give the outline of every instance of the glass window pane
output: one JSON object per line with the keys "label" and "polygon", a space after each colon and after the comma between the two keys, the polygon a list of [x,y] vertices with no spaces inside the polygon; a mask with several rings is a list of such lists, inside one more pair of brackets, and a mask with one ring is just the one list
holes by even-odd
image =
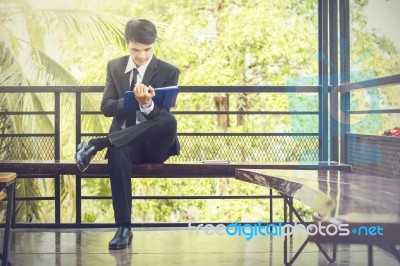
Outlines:
{"label": "glass window pane", "polygon": [[371,0],[367,1],[353,0],[350,7],[350,37],[351,41],[350,45],[351,49],[350,63],[351,67],[351,81],[356,82],[362,80],[372,79],[378,77],[388,76],[400,73],[400,36],[399,32],[400,22],[400,16],[397,14],[400,9],[400,1],[396,0],[389,0],[385,1],[379,0]]}

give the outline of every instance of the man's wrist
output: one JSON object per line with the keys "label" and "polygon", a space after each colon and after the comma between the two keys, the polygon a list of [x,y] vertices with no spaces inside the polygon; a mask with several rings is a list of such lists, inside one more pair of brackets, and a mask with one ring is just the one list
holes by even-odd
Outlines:
{"label": "man's wrist", "polygon": [[152,103],[152,101],[148,102],[150,103],[146,103],[140,104],[140,106],[143,110],[144,109],[151,107]]}

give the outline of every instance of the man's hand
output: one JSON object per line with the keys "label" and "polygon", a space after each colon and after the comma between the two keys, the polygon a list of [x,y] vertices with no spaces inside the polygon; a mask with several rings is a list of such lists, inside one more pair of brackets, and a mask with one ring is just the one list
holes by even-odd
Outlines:
{"label": "man's hand", "polygon": [[152,99],[155,95],[155,91],[153,87],[149,86],[148,87],[142,84],[136,84],[133,91],[136,99],[138,101],[140,105],[149,104],[151,103]]}

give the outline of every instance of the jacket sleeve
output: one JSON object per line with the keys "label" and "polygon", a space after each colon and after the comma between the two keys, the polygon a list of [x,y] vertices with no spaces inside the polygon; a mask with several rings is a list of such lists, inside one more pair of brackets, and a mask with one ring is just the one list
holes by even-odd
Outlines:
{"label": "jacket sleeve", "polygon": [[[179,70],[176,68],[172,68],[166,80],[163,84],[162,87],[172,86],[176,86],[178,82],[179,76]],[[154,105],[154,109],[147,115],[146,115],[143,113],[146,119],[149,120],[153,119],[160,114],[161,110],[157,105]]]}
{"label": "jacket sleeve", "polygon": [[123,98],[119,98],[115,84],[112,74],[110,64],[110,62],[108,62],[107,67],[107,71],[105,88],[104,89],[103,96],[101,104],[101,112],[107,117],[111,117],[121,115],[123,114]]}

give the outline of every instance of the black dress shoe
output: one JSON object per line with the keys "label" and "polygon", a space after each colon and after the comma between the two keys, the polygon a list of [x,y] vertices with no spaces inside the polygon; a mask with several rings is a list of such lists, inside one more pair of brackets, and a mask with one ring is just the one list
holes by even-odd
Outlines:
{"label": "black dress shoe", "polygon": [[77,151],[74,157],[76,163],[81,172],[84,172],[88,167],[92,158],[96,155],[97,151],[95,147],[93,145],[89,144],[89,141],[85,141],[87,142],[80,143],[77,148]]}
{"label": "black dress shoe", "polygon": [[127,248],[130,244],[132,240],[133,235],[130,229],[129,229],[125,227],[118,227],[118,228],[113,238],[109,243],[109,249],[114,250]]}

